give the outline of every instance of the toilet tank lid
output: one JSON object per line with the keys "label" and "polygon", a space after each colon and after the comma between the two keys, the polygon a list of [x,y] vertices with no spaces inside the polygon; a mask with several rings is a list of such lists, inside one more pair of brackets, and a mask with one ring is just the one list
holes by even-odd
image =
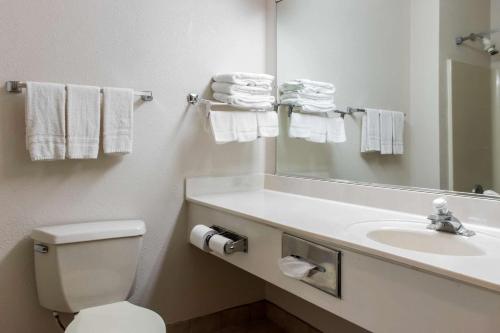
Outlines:
{"label": "toilet tank lid", "polygon": [[144,222],[140,220],[121,220],[117,221],[107,221],[93,222],[59,225],[42,227],[32,230],[31,238],[37,241],[48,244],[63,244],[117,238],[131,237],[144,235],[146,231]]}

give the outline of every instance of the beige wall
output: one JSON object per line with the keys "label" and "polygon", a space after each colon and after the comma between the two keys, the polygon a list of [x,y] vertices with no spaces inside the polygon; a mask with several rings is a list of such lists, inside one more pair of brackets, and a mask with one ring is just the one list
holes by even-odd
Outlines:
{"label": "beige wall", "polygon": [[252,276],[191,248],[186,242],[184,195],[184,178],[189,175],[225,175],[265,171],[264,142],[216,146],[210,136],[204,132],[198,114],[186,108],[185,94],[206,91],[213,72],[236,70],[262,72],[266,70],[266,24],[266,0],[168,1],[106,1],[20,0],[0,2],[0,83],[9,80],[33,80],[131,87],[153,90],[155,102],[136,105],[135,119],[134,154],[121,158],[101,156],[97,161],[30,162],[24,148],[24,95],[8,95],[0,89],[0,304],[0,332],[52,332],[56,330],[50,312],[38,306],[35,288],[30,231],[37,226],[94,220],[129,218],[140,218],[146,221],[148,232],[145,238],[136,287],[131,301],[154,308],[169,322],[185,319],[264,297],[263,283]]}

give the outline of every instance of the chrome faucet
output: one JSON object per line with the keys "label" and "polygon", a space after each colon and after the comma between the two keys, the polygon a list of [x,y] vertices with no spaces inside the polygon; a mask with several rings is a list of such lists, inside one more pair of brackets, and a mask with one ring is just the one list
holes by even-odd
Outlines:
{"label": "chrome faucet", "polygon": [[460,235],[468,237],[474,236],[475,232],[471,230],[466,229],[462,224],[453,214],[447,207],[447,201],[443,198],[438,198],[433,201],[433,206],[436,213],[427,217],[431,222],[427,227],[428,229]]}

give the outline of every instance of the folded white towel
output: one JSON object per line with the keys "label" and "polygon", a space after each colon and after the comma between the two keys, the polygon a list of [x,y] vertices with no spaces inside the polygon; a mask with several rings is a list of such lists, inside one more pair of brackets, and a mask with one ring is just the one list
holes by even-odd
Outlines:
{"label": "folded white towel", "polygon": [[237,139],[238,142],[248,142],[256,140],[258,137],[258,130],[256,112],[239,111],[230,112],[233,117],[233,121],[235,126]]}
{"label": "folded white towel", "polygon": [[380,150],[381,154],[393,154],[393,111],[380,110]]}
{"label": "folded white towel", "polygon": [[246,86],[250,86],[271,87],[274,80],[274,76],[266,74],[251,73],[237,72],[231,73],[223,73],[214,75],[213,81],[217,82],[221,82],[232,83]]}
{"label": "folded white towel", "polygon": [[327,131],[327,136],[326,141],[330,143],[339,143],[346,142],[346,138],[345,125],[344,118],[338,116],[334,117],[326,117]]}
{"label": "folded white towel", "polygon": [[311,136],[311,130],[309,120],[311,116],[310,115],[293,112],[290,117],[289,134],[289,138],[300,138],[304,139]]}
{"label": "folded white towel", "polygon": [[327,139],[327,118],[323,116],[313,115],[305,115],[309,118],[308,120],[310,127],[310,136],[304,139],[307,141],[315,143],[326,143]]}
{"label": "folded white towel", "polygon": [[97,158],[99,149],[100,123],[100,88],[92,86],[71,85],[67,85],[67,157],[71,159],[93,159]]}
{"label": "folded white towel", "polygon": [[221,82],[213,82],[211,86],[213,91],[218,93],[244,95],[270,95],[272,90],[270,86],[269,87],[247,86],[229,83]]}
{"label": "folded white towel", "polygon": [[273,111],[269,111],[265,112],[256,112],[258,129],[258,137],[277,137],[279,134],[279,127],[278,116],[277,112]]}
{"label": "folded white towel", "polygon": [[329,94],[318,93],[296,92],[287,92],[282,94],[281,93],[280,100],[293,99],[311,100],[314,101],[324,101],[333,103],[334,101],[334,96]]}
{"label": "folded white towel", "polygon": [[393,128],[393,154],[400,155],[404,153],[404,135],[405,117],[404,113],[400,112],[392,112]]}
{"label": "folded white towel", "polygon": [[380,151],[380,114],[379,110],[371,109],[366,109],[366,112],[363,116],[362,121],[362,125],[361,152],[365,152]]}
{"label": "folded white towel", "polygon": [[238,139],[234,122],[234,119],[232,113],[234,112],[222,111],[210,111],[209,115],[210,125],[214,139],[217,144],[222,144],[235,141]]}
{"label": "folded white towel", "polygon": [[31,160],[35,161],[42,160],[61,160],[65,158],[66,145],[65,118],[65,108],[66,94],[65,85],[50,83],[27,82],[26,105],[25,111],[26,127],[26,147],[30,154]]}
{"label": "folded white towel", "polygon": [[236,106],[258,110],[269,110],[274,108],[274,104],[275,100],[274,96],[257,95],[253,96],[249,95],[232,95],[220,93],[214,93],[213,96],[218,101]]}
{"label": "folded white towel", "polygon": [[284,92],[289,91],[301,91],[301,90],[318,93],[333,94],[335,93],[336,89],[334,85],[330,83],[326,82],[315,81],[307,79],[296,79],[298,80],[293,80],[283,83],[280,87],[280,91]]}
{"label": "folded white towel", "polygon": [[103,146],[105,154],[126,154],[132,152],[133,132],[133,111],[134,93],[132,89],[122,88],[103,88],[104,103],[103,118]]}
{"label": "folded white towel", "polygon": [[308,113],[324,113],[333,111],[336,109],[336,105],[332,102],[324,101],[319,101],[299,99],[284,99],[286,100],[281,100],[281,104],[290,105],[300,107],[301,112]]}

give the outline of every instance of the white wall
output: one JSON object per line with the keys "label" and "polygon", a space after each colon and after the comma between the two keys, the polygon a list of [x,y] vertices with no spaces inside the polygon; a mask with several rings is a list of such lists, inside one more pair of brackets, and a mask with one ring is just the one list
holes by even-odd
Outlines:
{"label": "white wall", "polygon": [[264,297],[262,281],[191,248],[186,242],[186,211],[184,207],[184,178],[189,175],[225,175],[265,171],[264,142],[216,146],[210,136],[203,132],[199,117],[195,112],[186,108],[185,96],[189,91],[206,92],[210,77],[214,72],[235,70],[262,72],[266,70],[266,23],[266,0],[170,1],[107,1],[19,0],[0,2],[0,83],[9,80],[33,80],[130,87],[153,90],[155,102],[137,104],[135,114],[134,154],[121,158],[103,156],[93,161],[30,162],[24,148],[24,96],[7,94],[0,89],[0,283],[0,331],[5,332],[54,332],[56,328],[49,312],[38,305],[35,289],[30,231],[37,226],[103,219],[140,218],[146,221],[148,232],[145,238],[133,301],[155,309],[170,323]]}

